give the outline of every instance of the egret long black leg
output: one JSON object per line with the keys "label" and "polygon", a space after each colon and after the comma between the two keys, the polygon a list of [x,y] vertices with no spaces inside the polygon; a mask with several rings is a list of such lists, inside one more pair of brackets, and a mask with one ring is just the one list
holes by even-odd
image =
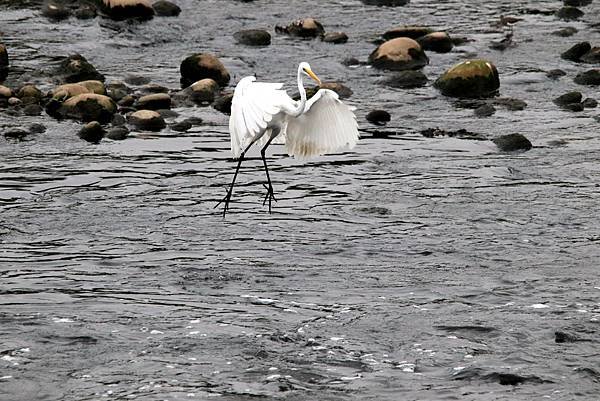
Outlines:
{"label": "egret long black leg", "polygon": [[238,163],[232,180],[227,193],[224,198],[215,205],[214,208],[218,207],[222,203],[224,203],[223,214],[224,218],[229,207],[230,199],[232,195],[234,185],[243,160],[246,152],[247,152],[254,142],[253,142],[246,147],[246,148],[241,154],[238,160]]}
{"label": "egret long black leg", "polygon": [[266,150],[272,141],[277,135],[272,135],[268,140],[261,150],[261,155],[263,162],[265,170],[268,183],[265,187],[267,189],[267,193],[263,202],[263,207],[268,199],[269,205],[269,213],[271,213],[271,206],[272,200],[277,201],[274,195],[272,184],[270,179],[265,153],[266,155]]}

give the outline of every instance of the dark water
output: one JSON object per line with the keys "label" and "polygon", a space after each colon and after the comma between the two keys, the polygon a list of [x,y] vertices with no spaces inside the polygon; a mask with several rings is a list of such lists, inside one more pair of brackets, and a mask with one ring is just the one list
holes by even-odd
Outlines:
{"label": "dark water", "polygon": [[[201,116],[207,123],[183,135],[167,129],[156,135],[139,133],[127,141],[90,144],[77,139],[78,123],[57,122],[48,117],[14,117],[0,111],[0,127],[15,127],[41,121],[49,130],[20,143],[0,137],[0,400],[242,400],[279,398],[293,400],[595,400],[600,395],[600,305],[598,200],[600,144],[598,110],[575,113],[560,111],[550,100],[571,89],[598,98],[598,89],[577,86],[571,78],[588,67],[561,60],[558,54],[582,39],[600,46],[600,33],[589,26],[600,16],[600,4],[589,5],[582,21],[565,23],[550,15],[523,13],[524,9],[556,10],[559,1],[499,2],[417,1],[404,8],[375,8],[353,1],[179,1],[183,14],[175,19],[158,18],[140,25],[117,24],[102,19],[49,23],[35,10],[0,10],[0,31],[12,57],[12,82],[33,81],[47,91],[53,84],[38,69],[48,70],[55,56],[80,52],[112,81],[134,73],[171,88],[179,87],[179,61],[195,51],[218,53],[236,81],[254,71],[260,79],[287,82],[292,93],[297,62],[307,60],[323,79],[343,81],[355,91],[352,102],[363,130],[374,129],[363,118],[374,107],[391,111],[390,137],[376,139],[366,132],[354,151],[301,162],[285,156],[283,148],[274,146],[270,155],[277,200],[272,216],[262,204],[264,175],[257,154],[243,166],[231,212],[224,221],[213,205],[223,196],[234,167],[229,154],[227,117],[209,108],[179,108],[180,117]],[[526,100],[528,108],[514,112],[500,107],[493,117],[477,120],[471,110],[459,109],[430,86],[412,90],[389,89],[379,84],[383,74],[363,66],[348,69],[340,61],[351,55],[365,61],[379,32],[403,24],[426,24],[475,40],[446,55],[430,53],[431,63],[424,71],[432,79],[464,57],[487,57],[496,63],[501,75],[501,95]],[[351,40],[343,46],[274,36],[271,47],[258,49],[236,46],[231,35],[240,28],[268,28],[308,15],[318,18],[328,31],[345,30]],[[418,131],[434,127],[471,130],[491,137],[514,132],[525,134],[535,145],[531,152],[500,154],[491,142],[422,137]],[[516,46],[503,53],[489,49],[490,41],[502,39],[503,31],[489,25],[503,14],[525,18],[513,28]],[[578,27],[579,33],[567,40],[548,33],[568,25]],[[543,72],[557,67],[567,71],[567,76],[552,82]]]}

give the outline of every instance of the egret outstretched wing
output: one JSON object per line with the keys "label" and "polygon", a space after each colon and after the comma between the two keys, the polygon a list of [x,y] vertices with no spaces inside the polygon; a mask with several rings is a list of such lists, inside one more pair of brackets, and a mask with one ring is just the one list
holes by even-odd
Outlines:
{"label": "egret outstretched wing", "polygon": [[241,153],[245,148],[265,134],[265,130],[273,118],[283,109],[294,107],[293,101],[282,88],[282,83],[269,83],[255,82],[256,77],[250,76],[242,79],[236,87],[232,101],[229,129],[231,137],[231,149],[235,158],[240,157]]}
{"label": "egret outstretched wing", "polygon": [[357,142],[359,137],[358,126],[353,112],[347,105],[340,101],[336,92],[326,89],[320,89],[306,104],[306,111],[298,117],[289,116],[287,120],[286,137],[286,146],[288,154],[300,159],[312,156],[320,155],[336,151],[346,147],[352,148]]}

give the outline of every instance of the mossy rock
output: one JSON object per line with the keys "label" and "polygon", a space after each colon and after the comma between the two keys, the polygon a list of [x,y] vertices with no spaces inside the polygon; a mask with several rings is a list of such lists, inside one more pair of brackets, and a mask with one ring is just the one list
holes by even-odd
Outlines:
{"label": "mossy rock", "polygon": [[498,71],[492,63],[486,60],[480,59],[475,59],[462,62],[454,66],[435,81],[434,86],[440,90],[443,95],[452,97],[467,98],[478,98],[491,97],[497,94],[500,84]]}

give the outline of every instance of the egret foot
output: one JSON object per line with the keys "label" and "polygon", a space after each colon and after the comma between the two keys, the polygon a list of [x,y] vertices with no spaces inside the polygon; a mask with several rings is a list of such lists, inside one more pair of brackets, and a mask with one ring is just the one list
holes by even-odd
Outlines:
{"label": "egret foot", "polygon": [[267,193],[263,201],[263,207],[266,203],[268,199],[269,205],[269,212],[271,215],[271,207],[272,201],[278,202],[277,201],[275,197],[273,188],[270,182],[268,183],[270,184],[263,184],[263,186],[267,191]]}

